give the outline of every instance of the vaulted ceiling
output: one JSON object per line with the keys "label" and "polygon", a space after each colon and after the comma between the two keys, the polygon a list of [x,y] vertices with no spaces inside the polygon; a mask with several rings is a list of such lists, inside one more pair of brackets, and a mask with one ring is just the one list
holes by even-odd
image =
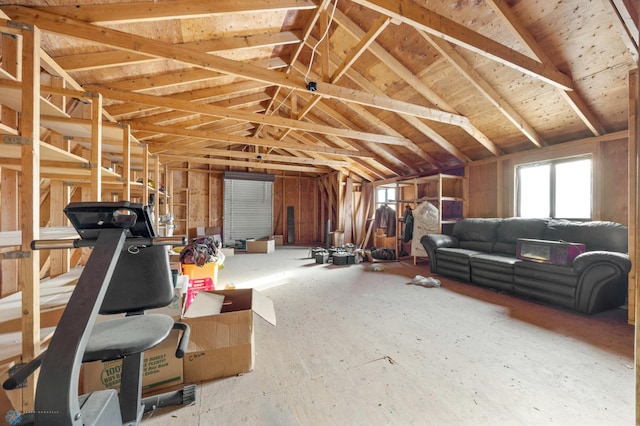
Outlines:
{"label": "vaulted ceiling", "polygon": [[534,1],[508,0],[339,0],[129,1],[49,0],[22,1],[0,0],[0,9],[12,20],[36,25],[43,31],[42,48],[56,65],[52,72],[68,74],[85,90],[102,94],[106,120],[130,125],[134,136],[171,168],[207,163],[208,168],[317,176],[337,170],[363,181],[422,175],[459,168],[473,161],[628,129],[629,72],[638,66],[638,4],[636,0],[556,0]]}

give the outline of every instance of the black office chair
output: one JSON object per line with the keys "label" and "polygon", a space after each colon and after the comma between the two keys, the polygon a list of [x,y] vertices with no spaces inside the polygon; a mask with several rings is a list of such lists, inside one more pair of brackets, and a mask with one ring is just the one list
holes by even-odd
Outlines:
{"label": "black office chair", "polygon": [[[14,388],[41,365],[41,370],[36,390],[35,409],[32,416],[25,416],[22,424],[63,425],[138,425],[145,412],[162,406],[191,403],[195,398],[195,388],[192,384],[182,390],[144,399],[141,398],[144,351],[148,350],[165,340],[173,329],[183,330],[175,356],[181,358],[185,353],[189,337],[189,327],[164,314],[146,314],[146,310],[166,306],[173,301],[174,294],[166,244],[185,245],[185,238],[156,238],[147,210],[142,205],[126,202],[114,203],[72,203],[64,210],[82,239],[69,241],[36,241],[31,244],[33,249],[80,247],[94,247],[92,252],[46,351],[13,375],[3,385],[5,389]],[[78,381],[81,362],[116,360],[122,358],[120,394],[113,390],[98,391],[78,397]],[[106,315],[125,314],[116,318],[95,323],[98,313]]]}

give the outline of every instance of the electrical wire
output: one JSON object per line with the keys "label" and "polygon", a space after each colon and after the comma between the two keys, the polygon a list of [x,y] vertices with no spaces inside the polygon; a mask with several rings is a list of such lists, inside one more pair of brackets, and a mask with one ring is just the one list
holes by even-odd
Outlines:
{"label": "electrical wire", "polygon": [[308,69],[304,77],[305,83],[309,83],[308,76],[310,72],[313,62],[316,50],[318,46],[324,39],[327,35],[332,24],[335,12],[339,0],[335,0],[335,1],[329,21],[324,33],[321,38],[317,41],[312,50],[311,58],[310,59]]}

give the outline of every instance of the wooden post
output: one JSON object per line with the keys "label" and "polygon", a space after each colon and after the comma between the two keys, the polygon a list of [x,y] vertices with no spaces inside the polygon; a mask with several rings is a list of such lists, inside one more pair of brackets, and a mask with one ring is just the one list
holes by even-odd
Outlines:
{"label": "wooden post", "polygon": [[148,187],[149,169],[149,154],[148,145],[145,144],[143,148],[143,165],[142,180],[143,178],[142,187],[142,191],[143,197],[142,204],[147,206],[149,195]]}
{"label": "wooden post", "polygon": [[91,106],[91,163],[92,167],[91,172],[91,196],[94,201],[101,201],[102,193],[102,96],[99,94],[95,94],[92,99]]}
{"label": "wooden post", "polygon": [[155,204],[154,209],[154,225],[156,230],[160,229],[159,228],[160,204],[160,194],[159,190],[160,182],[160,166],[159,157],[156,155],[153,156],[154,162],[154,200]]}
{"label": "wooden post", "polygon": [[[19,260],[19,282],[22,292],[22,349],[23,361],[29,361],[40,353],[40,300],[39,277],[40,256],[38,251],[30,251],[30,242],[39,237],[40,212],[39,208],[40,190],[40,143],[39,139],[40,119],[40,32],[36,27],[25,26],[23,30],[22,73],[22,111],[20,133],[29,143],[22,144],[21,162],[20,189],[19,193],[22,223],[22,241],[21,252],[26,255]],[[22,411],[33,410],[35,399],[35,384],[37,380],[37,373],[29,377],[28,386],[23,389],[23,402]]]}
{"label": "wooden post", "polygon": [[353,234],[353,200],[354,196],[353,189],[353,179],[348,176],[346,178],[345,195],[343,203],[345,212],[343,217],[344,223],[343,232],[344,230],[344,243],[351,243],[354,241]]}
{"label": "wooden post", "polygon": [[[631,103],[629,111],[629,172],[630,180],[629,191],[630,195],[629,212],[629,246],[632,263],[632,269],[629,281],[630,294],[629,305],[629,313],[633,308],[633,321],[635,325],[635,403],[636,424],[640,424],[640,361],[639,357],[640,341],[639,325],[637,320],[639,313],[639,292],[634,290],[640,268],[640,254],[638,248],[640,241],[638,230],[640,223],[639,207],[637,194],[640,187],[639,175],[640,165],[640,85],[637,69],[635,69],[635,78],[630,78],[630,95]],[[632,283],[634,291],[631,293]],[[640,66],[640,59],[637,64]],[[633,206],[631,203],[633,196]],[[630,305],[633,300],[633,306]],[[634,213],[631,215],[632,209]]]}
{"label": "wooden post", "polygon": [[[3,168],[0,172],[0,213],[0,231],[14,231],[19,229],[18,188],[18,174],[16,171]],[[11,259],[5,259],[0,262],[0,297],[4,297],[18,291],[18,261]]]}
{"label": "wooden post", "polygon": [[130,135],[130,125],[123,126],[123,170],[122,174],[123,182],[123,200],[130,200],[131,186],[131,174]]}
{"label": "wooden post", "polygon": [[638,192],[639,188],[638,183],[638,145],[639,141],[637,120],[639,108],[638,87],[640,85],[638,69],[634,69],[629,74],[629,130],[628,153],[628,227],[629,231],[628,248],[629,255],[632,260],[632,268],[629,274],[628,299],[628,320],[630,324],[634,324],[636,317],[636,286],[638,266],[637,260],[638,226]]}
{"label": "wooden post", "polygon": [[[64,214],[64,209],[69,201],[70,188],[60,180],[52,180],[50,184],[49,195],[50,200],[49,207],[49,212],[51,224],[55,226],[63,226],[67,224],[67,220]],[[65,273],[69,271],[69,249],[63,250],[52,250],[49,255],[50,257],[50,277],[54,277]]]}
{"label": "wooden post", "polygon": [[[14,231],[19,229],[18,198],[18,179],[17,172],[9,169],[0,169],[0,231]],[[11,75],[21,80],[22,75],[20,54],[22,47],[22,37],[8,34],[0,35],[2,51],[2,62],[0,66]],[[18,291],[18,261],[6,259],[0,262],[0,298]],[[0,123],[12,129],[17,129],[17,112],[3,105],[0,109]]]}

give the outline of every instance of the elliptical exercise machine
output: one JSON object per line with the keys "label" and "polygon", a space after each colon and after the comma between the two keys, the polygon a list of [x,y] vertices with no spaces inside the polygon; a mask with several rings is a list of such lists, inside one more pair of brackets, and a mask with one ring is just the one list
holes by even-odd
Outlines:
{"label": "elliptical exercise machine", "polygon": [[[146,314],[145,310],[167,306],[173,299],[174,293],[166,245],[186,245],[186,237],[156,237],[147,207],[139,203],[124,202],[85,202],[69,204],[64,211],[81,238],[70,240],[38,240],[31,243],[32,250],[94,247],[54,333],[47,350],[17,370],[3,384],[4,389],[15,389],[40,366],[36,390],[34,412],[23,415],[21,425],[31,424],[52,426],[63,425],[139,425],[144,413],[168,405],[189,404],[195,400],[195,385],[189,385],[178,391],[142,399],[143,353],[165,340],[173,328],[183,331],[176,352],[178,358],[184,356],[189,339],[189,326],[163,314]],[[97,391],[79,396],[78,389],[81,364],[86,361],[122,359],[121,384],[119,395],[114,389]],[[113,319],[96,322],[98,315],[122,314]]]}

